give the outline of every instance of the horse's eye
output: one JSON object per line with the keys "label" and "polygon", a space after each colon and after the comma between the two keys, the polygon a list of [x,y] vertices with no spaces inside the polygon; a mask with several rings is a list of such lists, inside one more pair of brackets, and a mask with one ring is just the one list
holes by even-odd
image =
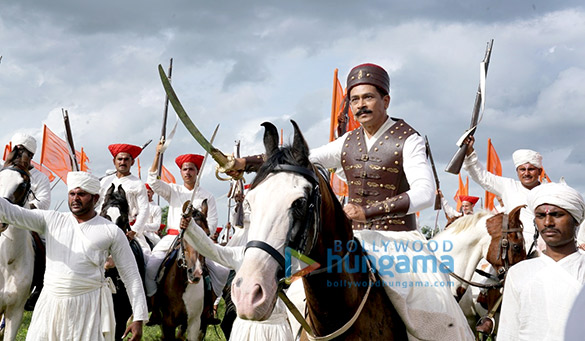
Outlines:
{"label": "horse's eye", "polygon": [[519,252],[522,251],[522,245],[520,244],[514,244],[512,247],[515,252]]}
{"label": "horse's eye", "polygon": [[291,207],[294,213],[299,216],[303,214],[306,208],[307,203],[307,199],[303,197],[296,200],[292,203]]}

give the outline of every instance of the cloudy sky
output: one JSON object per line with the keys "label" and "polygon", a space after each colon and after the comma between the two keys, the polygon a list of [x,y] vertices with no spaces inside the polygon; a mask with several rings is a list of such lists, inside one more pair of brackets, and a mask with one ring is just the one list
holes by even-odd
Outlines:
{"label": "cloudy sky", "polygon": [[[75,143],[89,154],[91,171],[99,176],[114,167],[107,146],[112,143],[142,144],[160,136],[165,95],[156,70],[159,63],[167,68],[170,57],[174,58],[173,85],[189,114],[201,130],[210,137],[216,124],[221,124],[216,144],[222,150],[231,152],[235,140],[241,140],[243,155],[262,152],[260,123],[268,120],[284,130],[285,142],[291,139],[290,119],[297,121],[312,148],[328,142],[333,72],[337,67],[343,84],[351,67],[370,61],[383,66],[390,73],[392,102],[388,114],[403,118],[430,139],[443,191],[451,198],[457,188],[457,177],[442,171],[457,148],[453,145],[468,126],[479,78],[479,68],[488,40],[495,39],[487,81],[486,110],[476,135],[479,158],[485,163],[487,139],[491,138],[503,164],[504,176],[515,176],[511,155],[515,149],[532,148],[544,155],[544,168],[554,181],[564,176],[567,182],[584,193],[585,103],[585,9],[580,1],[479,1],[447,0],[342,2],[338,1],[174,1],[132,0],[112,2],[5,0],[0,3],[0,109],[0,142],[5,145],[16,131],[29,132],[40,141],[43,123],[63,138],[62,107],[69,112]],[[181,124],[165,158],[167,167],[180,177],[173,160],[178,154],[203,152]],[[216,180],[210,167],[204,170],[202,184],[216,195],[221,225],[227,220],[227,183]],[[143,179],[154,154],[154,142],[140,155]],[[65,199],[65,186],[58,183],[53,191],[53,208]],[[423,224],[434,225],[435,212],[428,208],[420,214]],[[482,189],[472,184],[470,194],[483,195]],[[169,126],[176,120],[171,108]]]}

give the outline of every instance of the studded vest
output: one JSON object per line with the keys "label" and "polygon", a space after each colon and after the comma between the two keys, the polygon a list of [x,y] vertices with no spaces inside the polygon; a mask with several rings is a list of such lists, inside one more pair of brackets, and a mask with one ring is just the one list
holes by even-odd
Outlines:
{"label": "studded vest", "polygon": [[346,174],[349,192],[349,202],[363,207],[366,215],[367,223],[353,222],[353,229],[372,229],[396,231],[408,231],[416,229],[416,219],[414,214],[406,215],[410,204],[410,199],[406,193],[410,188],[403,169],[403,146],[406,139],[417,132],[402,120],[398,119],[372,146],[370,150],[367,150],[365,133],[361,127],[349,133],[344,143],[341,159],[343,168]]}

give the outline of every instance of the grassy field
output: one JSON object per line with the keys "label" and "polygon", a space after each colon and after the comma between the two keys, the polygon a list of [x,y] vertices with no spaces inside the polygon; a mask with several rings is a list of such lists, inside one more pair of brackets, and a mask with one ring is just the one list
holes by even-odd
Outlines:
{"label": "grassy field", "polygon": [[[144,326],[143,332],[143,336],[142,340],[149,341],[161,340],[161,330],[160,326],[156,326],[152,327]],[[209,341],[225,341],[226,339],[220,327],[218,326],[209,326],[207,330],[206,336],[204,340]],[[18,334],[16,338],[17,341],[24,341],[28,330],[32,313],[30,312],[25,312],[24,319]],[[225,305],[223,299],[222,299],[219,306],[218,311],[219,318],[223,318],[224,310],[225,312]]]}

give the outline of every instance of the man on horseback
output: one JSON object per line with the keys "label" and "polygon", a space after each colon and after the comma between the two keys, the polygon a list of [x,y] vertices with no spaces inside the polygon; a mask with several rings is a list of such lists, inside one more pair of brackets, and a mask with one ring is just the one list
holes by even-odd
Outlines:
{"label": "man on horseback", "polygon": [[[12,151],[7,158],[6,163],[18,162],[22,168],[29,171],[31,178],[31,192],[27,204],[29,208],[48,210],[50,206],[51,198],[51,193],[50,182],[47,176],[33,166],[32,165],[32,159],[36,151],[37,145],[36,140],[32,136],[22,133],[16,133],[11,140],[13,147]],[[43,285],[43,277],[45,269],[45,252],[44,241],[36,232],[32,232],[34,242],[33,244],[35,251],[35,269],[32,284],[33,290],[25,305],[25,310],[32,311],[41,292]]]}
{"label": "man on horseback", "polygon": [[0,198],[0,220],[20,228],[35,231],[46,236],[47,243],[47,264],[44,280],[45,285],[35,309],[27,336],[28,340],[114,340],[115,320],[113,314],[113,304],[111,296],[111,282],[105,279],[103,266],[108,255],[112,255],[117,265],[129,296],[133,309],[134,320],[126,330],[126,334],[132,333],[132,340],[140,340],[142,333],[142,322],[148,319],[148,315],[142,282],[133,256],[125,236],[117,226],[97,214],[94,208],[98,200],[100,185],[97,177],[85,172],[70,172],[67,177],[69,213],[43,210],[27,210],[11,204],[6,199]]}
{"label": "man on horseback", "polygon": [[[218,220],[215,199],[213,195],[202,187],[195,188],[197,176],[203,161],[203,155],[187,154],[178,156],[175,161],[180,170],[184,185],[166,183],[157,177],[157,170],[163,144],[158,143],[155,156],[149,173],[147,182],[154,192],[166,200],[169,204],[166,234],[154,248],[146,270],[146,291],[150,304],[155,305],[154,296],[157,291],[157,285],[156,280],[159,269],[167,253],[172,246],[180,230],[180,222],[183,212],[184,204],[192,198],[193,191],[196,191],[192,203],[195,208],[200,209],[203,202],[207,198],[208,211],[207,218],[208,226],[216,228]],[[206,261],[211,277],[211,281],[214,287],[222,287],[215,291],[221,293],[228,275],[216,277],[215,263]],[[158,317],[154,313],[153,324],[157,322]],[[226,277],[224,280],[218,277]],[[209,231],[205,231],[208,236]]]}
{"label": "man on horseback", "polygon": [[479,197],[463,195],[458,196],[461,203],[461,207],[460,211],[458,211],[452,207],[444,197],[442,192],[439,188],[437,191],[441,198],[441,204],[446,216],[448,221],[447,226],[457,219],[465,215],[469,215],[474,213],[474,207],[479,199]]}
{"label": "man on horseback", "polygon": [[[349,187],[349,202],[344,208],[346,215],[352,219],[354,233],[377,266],[383,257],[405,257],[411,260],[417,255],[435,257],[427,250],[414,251],[408,245],[417,242],[426,243],[426,239],[417,231],[416,212],[433,205],[435,190],[432,172],[427,159],[424,139],[402,119],[391,118],[385,113],[390,103],[388,74],[382,67],[372,64],[361,64],[352,69],[347,78],[347,95],[346,109],[349,105],[361,127],[320,148],[311,150],[310,161],[328,168],[342,168]],[[384,285],[386,292],[406,325],[410,339],[459,340],[474,339],[462,313],[447,286],[420,287],[392,285],[405,282],[447,283],[448,279],[442,272],[425,273],[406,271],[383,275],[379,273],[382,281],[391,285]],[[236,160],[234,167],[228,174],[242,170],[251,171],[264,161],[262,157],[254,156]],[[406,250],[400,250],[397,244],[406,245]]]}
{"label": "man on horseback", "polygon": [[534,215],[534,223],[546,246],[541,256],[523,261],[509,269],[505,283],[500,323],[497,336],[498,340],[564,340],[565,326],[575,299],[585,283],[585,255],[579,252],[575,242],[576,232],[585,217],[585,203],[578,191],[564,184],[548,183],[539,186],[530,191],[527,199],[529,208]]}
{"label": "man on horseback", "polygon": [[145,263],[148,263],[151,250],[144,236],[146,221],[149,215],[149,205],[148,198],[144,184],[139,178],[131,174],[131,168],[134,163],[136,158],[142,151],[141,147],[128,144],[111,144],[108,148],[113,157],[113,163],[116,169],[115,173],[108,175],[101,179],[100,200],[97,211],[102,207],[104,195],[113,183],[117,189],[120,184],[125,191],[130,211],[130,218],[132,232],[130,237],[135,238],[139,243],[143,251]]}
{"label": "man on horseback", "polygon": [[[538,152],[527,149],[522,149],[518,150],[513,153],[513,159],[517,174],[518,180],[495,175],[487,171],[479,162],[478,157],[473,147],[475,139],[472,134],[464,142],[468,144],[467,153],[463,165],[464,169],[468,172],[473,181],[474,181],[487,191],[494,193],[497,196],[502,198],[506,214],[519,206],[527,204],[527,198],[531,190],[540,185],[539,176],[543,173],[542,162],[542,156]],[[529,244],[533,239],[533,231],[529,227],[533,225],[534,216],[528,209],[522,209],[520,217],[524,227],[524,239]],[[539,238],[539,250],[544,247]]]}

